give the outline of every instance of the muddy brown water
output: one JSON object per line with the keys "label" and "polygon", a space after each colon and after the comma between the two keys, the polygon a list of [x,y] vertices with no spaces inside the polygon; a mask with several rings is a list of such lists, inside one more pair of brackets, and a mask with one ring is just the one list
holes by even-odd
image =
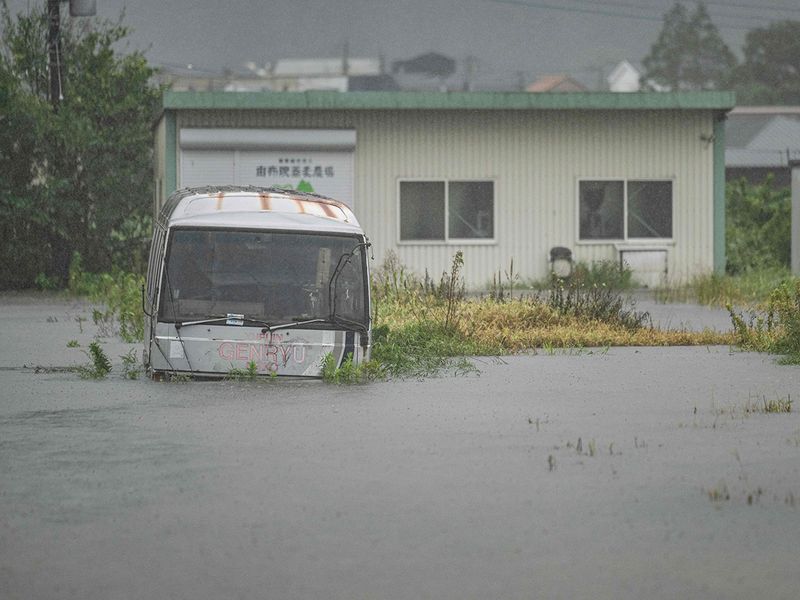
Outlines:
{"label": "muddy brown water", "polygon": [[800,423],[797,413],[765,414],[757,410],[761,399],[800,398],[800,368],[777,365],[773,357],[722,348],[622,348],[475,360],[481,374],[336,387],[313,381],[159,383],[123,379],[119,357],[133,347],[108,338],[103,345],[116,367],[109,379],[87,382],[68,372],[36,372],[29,366],[81,364],[87,357],[65,343],[74,338],[84,349],[94,336],[89,305],[55,299],[4,297],[0,321],[0,589],[2,598],[677,598],[796,598],[800,583],[795,554],[800,531]]}

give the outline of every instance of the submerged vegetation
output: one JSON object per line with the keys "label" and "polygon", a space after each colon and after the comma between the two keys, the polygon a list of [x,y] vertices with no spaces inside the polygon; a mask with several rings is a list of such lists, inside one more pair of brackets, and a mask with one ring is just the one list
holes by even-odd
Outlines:
{"label": "submerged vegetation", "polygon": [[800,364],[800,279],[788,281],[773,290],[763,310],[754,310],[747,313],[737,312],[731,305],[727,306],[732,318],[737,342],[742,348],[762,352],[767,352],[784,355],[780,362],[784,364]]}
{"label": "submerged vegetation", "polygon": [[88,352],[85,352],[90,361],[87,365],[81,366],[76,369],[81,378],[88,379],[102,379],[106,377],[112,369],[111,362],[96,340],[90,343]]}
{"label": "submerged vegetation", "polygon": [[131,343],[142,341],[144,333],[144,319],[142,311],[141,288],[144,283],[144,276],[115,269],[109,273],[92,274],[83,270],[81,256],[75,252],[69,268],[69,291],[75,295],[86,296],[92,301],[104,305],[104,310],[94,310],[93,315],[94,323],[108,329],[109,325],[116,323],[117,328],[116,332],[125,341]]}
{"label": "submerged vegetation", "polygon": [[582,276],[580,269],[569,279],[551,278],[549,289],[532,295],[513,294],[513,277],[507,277],[508,291],[499,286],[497,279],[490,295],[485,298],[466,298],[460,272],[464,258],[457,252],[451,270],[436,284],[427,276],[421,279],[408,272],[393,253],[389,253],[383,265],[373,274],[374,323],[377,331],[373,355],[393,376],[422,375],[452,368],[459,370],[468,369],[463,356],[498,355],[536,350],[540,348],[574,348],[624,346],[730,344],[733,340],[732,335],[713,332],[663,331],[652,326],[649,314],[635,310],[635,305],[624,297],[615,285]]}
{"label": "submerged vegetation", "polygon": [[[578,270],[568,279],[551,278],[549,289],[526,293],[512,287],[513,277],[507,277],[507,287],[497,285],[485,296],[467,296],[461,271],[464,263],[460,252],[455,255],[451,267],[437,282],[427,274],[422,278],[408,271],[391,251],[381,266],[374,271],[372,280],[373,318],[373,350],[370,362],[355,365],[350,359],[337,366],[331,354],[323,365],[323,379],[333,383],[355,383],[386,378],[431,376],[440,373],[462,374],[478,371],[468,357],[544,351],[550,355],[560,351],[617,346],[736,345],[748,350],[785,354],[781,362],[800,363],[800,281],[788,277],[778,282],[763,303],[747,313],[736,312],[728,302],[734,332],[664,330],[653,327],[649,314],[637,310],[621,289],[619,278],[607,282],[597,278],[600,268]],[[96,275],[83,273],[77,256],[70,271],[70,290],[103,304],[104,309],[95,311],[94,319],[107,327],[109,323],[128,342],[142,340],[141,276],[120,272]],[[231,372],[231,379],[253,378],[252,370]],[[728,276],[710,281],[735,280]],[[762,281],[772,281],[768,275],[762,275]],[[718,300],[734,294],[718,294]]]}
{"label": "submerged vegetation", "polygon": [[696,302],[704,305],[722,307],[729,305],[749,307],[753,308],[763,306],[767,303],[773,291],[782,285],[793,280],[788,267],[772,267],[763,269],[751,270],[735,275],[710,274],[698,276],[683,284],[677,283],[655,291],[655,299],[660,302]]}

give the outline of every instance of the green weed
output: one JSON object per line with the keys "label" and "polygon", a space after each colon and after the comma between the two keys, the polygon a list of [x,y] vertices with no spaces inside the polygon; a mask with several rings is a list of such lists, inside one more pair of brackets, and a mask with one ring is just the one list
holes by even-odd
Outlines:
{"label": "green weed", "polygon": [[142,366],[136,355],[136,350],[132,348],[127,354],[120,356],[123,364],[123,378],[134,380],[138,378],[142,370]]}
{"label": "green weed", "polygon": [[363,383],[385,377],[385,372],[383,366],[378,362],[373,360],[357,364],[353,362],[352,355],[350,355],[344,360],[340,366],[337,367],[335,357],[331,352],[324,356],[322,367],[322,372],[323,380],[329,383],[339,384],[352,384]]}
{"label": "green weed", "polygon": [[89,351],[86,353],[90,360],[89,364],[77,368],[78,374],[85,379],[101,379],[106,377],[111,370],[112,366],[110,361],[96,340],[89,344]]}
{"label": "green weed", "polygon": [[[500,271],[495,275],[493,275],[493,279],[489,289],[489,298],[497,302],[504,302],[508,300],[513,300],[514,289],[515,285],[519,285],[521,280],[520,276],[514,269],[513,257],[510,261],[510,267],[505,273],[505,283]],[[505,284],[508,286],[508,291],[506,292]]]}
{"label": "green weed", "polygon": [[45,291],[50,291],[58,289],[60,288],[59,282],[56,278],[50,277],[44,273],[40,271],[37,275],[34,281],[35,286],[40,290]]}
{"label": "green weed", "polygon": [[249,361],[245,369],[235,368],[231,368],[228,372],[227,379],[234,380],[255,380],[258,376],[258,368],[255,361]]}

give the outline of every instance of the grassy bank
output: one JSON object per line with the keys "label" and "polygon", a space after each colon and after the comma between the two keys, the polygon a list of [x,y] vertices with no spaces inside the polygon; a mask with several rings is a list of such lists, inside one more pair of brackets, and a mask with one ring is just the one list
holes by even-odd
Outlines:
{"label": "grassy bank", "polygon": [[736,343],[732,333],[677,331],[666,331],[653,327],[648,313],[637,311],[613,285],[578,277],[567,280],[551,279],[549,289],[524,296],[493,292],[485,298],[467,298],[460,275],[461,257],[456,255],[450,272],[444,274],[438,283],[420,279],[409,273],[391,257],[373,276],[374,323],[376,334],[374,357],[393,375],[423,374],[445,368],[464,368],[456,359],[465,356],[495,356],[514,353],[623,346],[711,345]]}

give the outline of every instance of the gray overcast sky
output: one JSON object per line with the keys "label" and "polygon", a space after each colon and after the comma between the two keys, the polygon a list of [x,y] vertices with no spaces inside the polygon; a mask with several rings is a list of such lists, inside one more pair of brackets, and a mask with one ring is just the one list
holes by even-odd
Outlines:
{"label": "gray overcast sky", "polygon": [[[98,17],[116,20],[124,9],[124,22],[134,30],[130,39],[132,46],[143,50],[152,64],[174,67],[191,64],[197,69],[220,71],[225,67],[240,71],[248,60],[260,64],[284,58],[340,57],[347,42],[351,58],[384,56],[388,63],[433,50],[458,60],[461,68],[469,56],[476,58],[476,87],[510,89],[522,76],[527,83],[542,74],[567,73],[591,85],[597,81],[596,67],[606,70],[624,57],[636,64],[647,54],[661,27],[663,14],[674,4],[674,0],[227,0],[97,0]],[[739,53],[747,30],[768,25],[771,20],[800,19],[800,4],[795,0],[721,0],[705,4],[732,51]],[[29,5],[44,4],[46,0],[7,0],[12,12],[25,11]],[[460,75],[449,82],[457,86]],[[693,10],[695,2],[683,2]]]}

